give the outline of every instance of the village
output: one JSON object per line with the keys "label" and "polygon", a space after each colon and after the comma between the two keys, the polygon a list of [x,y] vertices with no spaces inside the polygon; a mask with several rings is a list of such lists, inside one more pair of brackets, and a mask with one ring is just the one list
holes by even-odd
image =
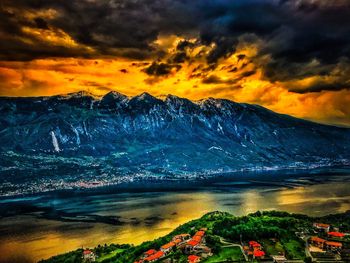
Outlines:
{"label": "village", "polygon": [[312,261],[319,262],[328,261],[326,262],[337,261],[350,262],[350,253],[349,238],[350,234],[346,233],[339,232],[339,229],[329,224],[319,223],[313,223],[314,235],[309,238],[306,243],[306,250],[309,255],[312,259]]}
{"label": "village", "polygon": [[[153,249],[146,251],[142,257],[133,263],[143,263],[154,262],[159,260],[165,257],[169,254],[175,250],[181,251],[184,255],[188,255],[188,262],[192,263],[196,263],[202,261],[200,260],[212,256],[211,249],[206,245],[205,238],[206,228],[202,228],[195,233],[192,237],[187,233],[176,235],[172,238],[172,241],[168,243],[161,246],[159,251]],[[162,262],[173,262],[166,260]]]}
{"label": "village", "polygon": [[[133,263],[144,263],[159,262],[163,263],[184,262],[192,263],[205,262],[274,262],[279,263],[296,262],[350,262],[350,234],[339,232],[337,228],[327,224],[315,222],[310,229],[301,229],[301,231],[294,233],[305,243],[305,252],[306,256],[304,260],[296,260],[288,259],[288,257],[283,249],[278,249],[279,240],[276,238],[271,238],[267,240],[256,240],[242,241],[238,243],[231,243],[228,241],[220,238],[221,247],[228,251],[238,251],[239,257],[234,258],[229,257],[225,260],[214,253],[212,249],[206,242],[207,228],[200,228],[192,235],[185,233],[174,235],[169,243],[162,244],[159,248],[155,247],[143,252]],[[94,262],[99,260],[92,250],[87,249],[83,251],[82,258],[84,262]],[[177,260],[174,255],[178,255],[181,260]],[[230,255],[230,253],[225,254]]]}

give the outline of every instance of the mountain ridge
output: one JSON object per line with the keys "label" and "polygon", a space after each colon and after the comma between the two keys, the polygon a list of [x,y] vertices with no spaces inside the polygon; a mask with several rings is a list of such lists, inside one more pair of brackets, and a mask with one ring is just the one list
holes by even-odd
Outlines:
{"label": "mountain ridge", "polygon": [[54,169],[61,169],[62,177],[68,176],[72,180],[99,180],[103,177],[107,181],[125,176],[142,175],[163,175],[179,177],[185,174],[206,174],[244,170],[304,168],[350,164],[350,129],[320,124],[277,113],[257,105],[234,102],[226,99],[209,98],[195,102],[169,94],[162,100],[146,93],[131,97],[114,92],[97,99],[85,93],[76,93],[65,96],[59,96],[28,98],[0,98],[0,166],[6,179],[12,182],[16,176],[22,178],[29,173],[34,177],[40,176],[44,180]]}

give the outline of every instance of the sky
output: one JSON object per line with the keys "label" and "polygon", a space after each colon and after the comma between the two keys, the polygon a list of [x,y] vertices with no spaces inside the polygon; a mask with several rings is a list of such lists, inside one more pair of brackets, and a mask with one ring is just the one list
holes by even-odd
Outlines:
{"label": "sky", "polygon": [[0,5],[0,96],[38,96],[60,94],[84,90],[100,96],[114,90],[130,96],[146,92],[156,96],[171,94],[195,100],[210,97],[230,99],[239,102],[259,104],[277,112],[328,124],[350,126],[350,1],[344,0],[125,0],[1,0]]}

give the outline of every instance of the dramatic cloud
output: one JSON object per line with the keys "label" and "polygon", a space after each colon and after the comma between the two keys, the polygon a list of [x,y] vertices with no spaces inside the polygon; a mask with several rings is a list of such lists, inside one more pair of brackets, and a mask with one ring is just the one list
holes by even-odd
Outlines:
{"label": "dramatic cloud", "polygon": [[[99,93],[103,91],[117,89],[132,95],[139,91],[151,91],[157,95],[172,93],[192,98],[203,96],[226,97],[241,101],[258,103],[281,112],[318,120],[342,123],[350,116],[341,104],[347,102],[350,91],[350,2],[346,0],[205,0],[198,1],[182,0],[17,0],[3,0],[0,5],[0,68],[0,94],[9,95],[49,94],[80,89],[88,89]],[[334,104],[332,110],[325,106],[333,115],[325,114],[321,107],[311,107],[312,102],[326,106],[325,98]],[[284,109],[288,97],[293,105],[305,104],[305,112],[299,105],[297,113],[291,105],[289,113]],[[310,108],[317,111],[317,117],[311,115]]]}

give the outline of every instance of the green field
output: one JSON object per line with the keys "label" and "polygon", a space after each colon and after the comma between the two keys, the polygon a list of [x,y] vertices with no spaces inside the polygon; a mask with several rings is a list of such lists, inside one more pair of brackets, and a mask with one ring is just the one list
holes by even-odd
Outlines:
{"label": "green field", "polygon": [[284,249],[282,244],[278,241],[275,242],[270,239],[264,239],[266,240],[262,240],[262,242],[265,252],[269,255],[277,255],[282,254],[284,253]]}
{"label": "green field", "polygon": [[104,254],[104,253],[99,256],[96,260],[96,262],[101,262],[106,261],[106,260],[111,258],[124,251],[124,249],[117,249],[109,253]]}
{"label": "green field", "polygon": [[290,259],[304,259],[305,257],[305,248],[304,243],[298,240],[294,240],[290,239],[291,240],[282,240],[283,245],[285,249],[287,256]]}
{"label": "green field", "polygon": [[227,260],[233,261],[237,261],[239,262],[244,261],[244,257],[239,247],[229,247],[225,248],[222,248],[219,253],[207,259],[202,261],[202,262],[206,263],[223,262],[227,262]]}

